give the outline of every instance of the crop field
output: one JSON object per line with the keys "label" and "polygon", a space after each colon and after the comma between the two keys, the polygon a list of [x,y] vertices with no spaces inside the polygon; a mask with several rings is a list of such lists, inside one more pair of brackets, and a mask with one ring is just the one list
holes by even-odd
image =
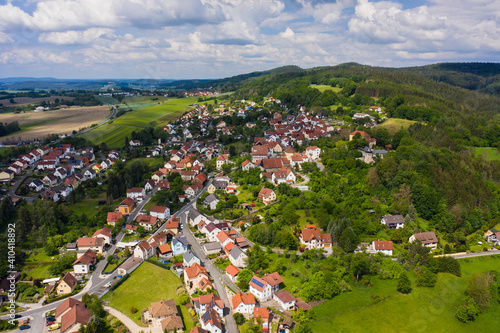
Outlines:
{"label": "crop field", "polygon": [[109,148],[118,148],[124,145],[125,137],[129,136],[134,131],[140,130],[146,127],[152,122],[156,125],[166,124],[170,121],[178,119],[180,115],[189,109],[188,106],[196,102],[197,98],[184,98],[180,99],[172,99],[157,105],[131,111],[114,120],[112,124],[107,124],[83,134],[82,136],[94,144],[106,143]]}
{"label": "crop field", "polygon": [[342,293],[338,296],[315,307],[316,319],[308,324],[313,332],[365,332],[374,326],[380,331],[391,332],[497,332],[500,325],[500,303],[496,301],[497,295],[490,303],[490,308],[478,316],[475,321],[465,324],[461,323],[454,317],[456,309],[460,301],[464,297],[468,279],[472,273],[500,269],[500,256],[489,256],[472,259],[460,259],[462,270],[462,278],[446,273],[438,273],[438,282],[434,288],[418,287],[412,281],[413,289],[410,294],[404,295],[396,292],[396,280],[387,280],[373,279],[370,286],[355,286],[351,292]]}
{"label": "crop field", "polygon": [[95,106],[93,107],[70,108],[43,112],[14,113],[0,114],[0,122],[6,123],[16,121],[20,124],[21,130],[10,135],[1,138],[2,141],[16,140],[19,139],[25,140],[38,138],[42,139],[51,134],[71,134],[73,130],[77,131],[82,128],[87,127],[95,123],[98,123],[110,115],[110,111],[108,106]]}
{"label": "crop field", "polygon": [[48,97],[41,97],[37,98],[27,97],[15,97],[14,100],[15,103],[10,103],[10,99],[0,99],[0,103],[7,107],[12,106],[21,106],[31,104],[36,104],[40,103],[44,101],[52,103],[54,103],[55,99],[64,100],[65,100],[69,101],[74,99],[74,97],[64,96],[50,96]]}
{"label": "crop field", "polygon": [[326,90],[331,90],[335,92],[336,93],[340,92],[342,89],[338,87],[334,87],[327,85],[321,85],[311,84],[309,87],[317,89],[321,92],[323,92]]}
{"label": "crop field", "polygon": [[392,118],[387,120],[383,123],[377,126],[376,128],[386,128],[389,132],[392,135],[402,128],[408,129],[407,128],[412,124],[416,123],[416,121],[403,119]]}

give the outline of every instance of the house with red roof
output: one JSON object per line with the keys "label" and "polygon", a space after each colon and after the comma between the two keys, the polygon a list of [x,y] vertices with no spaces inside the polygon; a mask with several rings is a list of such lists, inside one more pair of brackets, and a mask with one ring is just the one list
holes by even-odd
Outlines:
{"label": "house with red roof", "polygon": [[302,228],[299,240],[306,250],[309,249],[317,249],[322,248],[328,251],[332,249],[332,239],[330,234],[321,232],[321,229],[317,228],[313,225],[307,225],[303,230]]}
{"label": "house with red roof", "polygon": [[256,303],[257,305],[254,295],[251,293],[243,293],[239,292],[233,297],[232,301],[233,311],[235,313],[239,313],[246,314],[248,315],[253,314]]}
{"label": "house with red roof", "polygon": [[168,218],[170,215],[170,210],[168,207],[164,206],[160,206],[153,205],[150,209],[150,215],[158,218],[159,219],[163,219],[161,220]]}
{"label": "house with red roof", "polygon": [[232,265],[227,266],[225,270],[227,276],[234,282],[238,281],[237,280],[238,275],[240,271],[237,267],[231,264]]}
{"label": "house with red roof", "polygon": [[107,224],[113,226],[113,227],[116,226],[118,219],[120,219],[122,216],[123,215],[119,212],[108,212],[107,215]]}
{"label": "house with red roof", "polygon": [[276,196],[275,192],[271,189],[264,187],[263,187],[260,191],[258,195],[258,200],[265,204],[266,205],[275,201],[276,200]]}
{"label": "house with red roof", "polygon": [[253,316],[255,323],[258,323],[259,318],[262,322],[262,329],[264,333],[268,332],[269,330],[270,315],[269,311],[267,307],[255,307],[254,309]]}

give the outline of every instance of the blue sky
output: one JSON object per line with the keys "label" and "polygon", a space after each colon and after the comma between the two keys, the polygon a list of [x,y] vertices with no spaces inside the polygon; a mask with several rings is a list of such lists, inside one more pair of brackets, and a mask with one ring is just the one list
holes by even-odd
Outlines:
{"label": "blue sky", "polygon": [[293,64],[306,68],[352,62],[378,66],[401,67],[441,62],[472,61],[484,61],[497,62],[500,57],[500,7],[497,0],[417,0],[383,1],[360,0],[134,0],[26,0],[22,1],[0,1],[0,77],[22,76],[68,78],[140,78],[159,79],[218,78]]}

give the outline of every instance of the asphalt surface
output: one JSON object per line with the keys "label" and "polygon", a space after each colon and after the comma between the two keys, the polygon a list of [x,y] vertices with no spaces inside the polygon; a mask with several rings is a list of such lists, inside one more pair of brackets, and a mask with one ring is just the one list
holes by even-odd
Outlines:
{"label": "asphalt surface", "polygon": [[[183,232],[191,246],[191,250],[198,256],[211,275],[214,281],[214,285],[225,305],[224,314],[224,319],[226,332],[238,332],[237,326],[231,313],[229,300],[224,283],[234,290],[239,290],[233,282],[215,266],[211,262],[206,256],[201,247],[189,230],[186,213],[190,210],[196,208],[196,200],[212,182],[211,179],[205,187],[204,190],[199,192],[188,204],[183,207],[173,215],[179,218],[183,227]],[[105,254],[102,259],[97,265],[89,281],[82,291],[71,297],[80,300],[85,293],[96,294],[103,290],[108,282],[113,282],[117,275],[117,270],[109,275],[101,275],[106,265],[106,259],[108,255],[113,253],[117,245],[112,245]],[[20,313],[23,317],[18,319],[23,319],[30,318],[30,329],[26,330],[16,330],[13,332],[39,333],[43,331],[45,324],[44,314],[49,311],[54,310],[58,306],[65,301],[65,299],[42,306],[37,304],[33,304],[31,309]],[[127,223],[132,222],[150,199],[152,195],[156,193],[157,187],[150,192],[127,218]],[[121,231],[116,237],[116,243],[122,240],[124,235]],[[163,224],[152,236],[165,229]],[[11,319],[7,316],[2,316],[1,319]]]}
{"label": "asphalt surface", "polygon": [[[224,274],[215,266],[211,262],[204,253],[200,245],[190,231],[187,219],[187,213],[192,209],[196,209],[196,201],[213,181],[213,179],[210,179],[202,190],[196,196],[192,198],[190,202],[172,215],[180,219],[182,227],[182,231],[191,247],[191,249],[200,259],[204,267],[206,267],[214,282],[214,286],[223,301],[225,305],[224,314],[225,327],[226,331],[230,333],[239,331],[230,310],[230,301],[227,295],[223,282],[235,291],[239,291],[236,285]],[[151,237],[164,230],[164,225],[162,225]]]}

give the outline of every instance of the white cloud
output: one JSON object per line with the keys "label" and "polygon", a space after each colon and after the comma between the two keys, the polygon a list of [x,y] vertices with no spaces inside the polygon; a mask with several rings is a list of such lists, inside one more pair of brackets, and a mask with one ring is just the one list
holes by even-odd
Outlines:
{"label": "white cloud", "polygon": [[39,38],[39,41],[44,42],[60,45],[88,44],[96,40],[104,35],[108,35],[111,37],[113,34],[113,30],[108,28],[92,28],[82,31],[76,31],[72,30],[64,32],[60,32],[42,33]]}

